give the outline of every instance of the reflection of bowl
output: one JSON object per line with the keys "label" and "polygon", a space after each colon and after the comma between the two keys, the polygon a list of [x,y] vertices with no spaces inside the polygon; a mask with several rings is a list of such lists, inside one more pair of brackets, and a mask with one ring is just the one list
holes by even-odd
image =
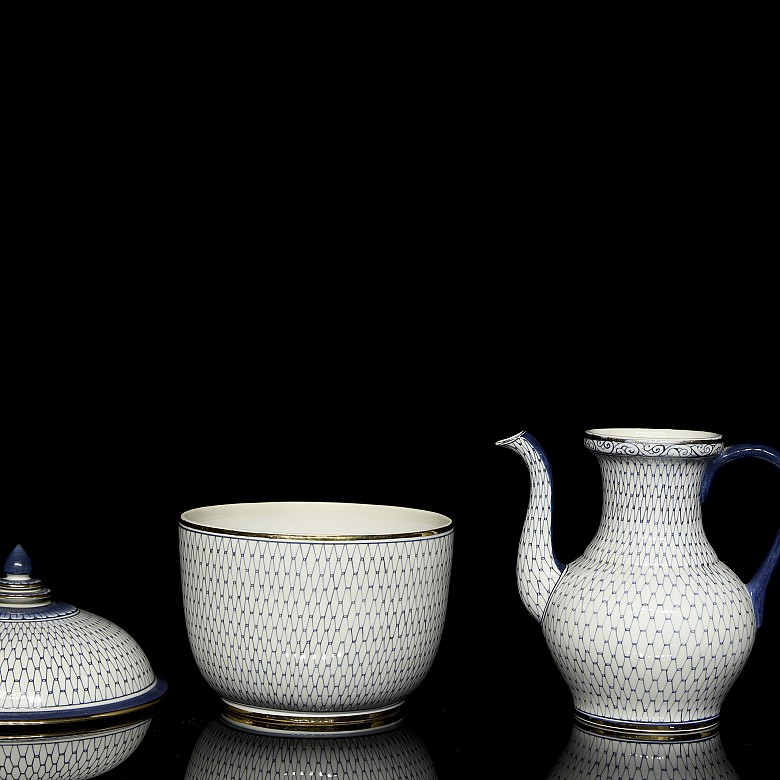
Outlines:
{"label": "reflection of bowl", "polygon": [[142,721],[112,728],[70,734],[20,737],[0,736],[0,780],[84,780],[104,774],[126,760],[137,748],[148,731],[151,718]]}
{"label": "reflection of bowl", "polygon": [[344,734],[386,728],[401,721],[403,700],[422,682],[434,660],[443,631],[452,562],[453,530],[449,518],[420,509],[360,504],[281,502],[202,507],[184,513],[179,525],[180,560],[185,618],[191,650],[202,676],[223,699],[225,715],[237,723],[266,732]]}
{"label": "reflection of bowl", "polygon": [[216,720],[208,724],[200,734],[191,755],[184,780],[255,780],[259,778],[326,778],[358,780],[436,780],[437,776],[433,762],[424,744],[414,732],[403,726],[381,732],[349,737],[313,737],[269,736],[249,732]]}
{"label": "reflection of bowl", "polygon": [[144,652],[130,635],[111,621],[63,602],[49,599],[50,591],[39,580],[31,577],[32,567],[26,552],[18,545],[5,562],[5,577],[0,578],[0,730],[9,735],[39,733],[41,728],[78,730],[109,726],[108,720],[139,719],[138,713],[157,703],[166,692],[167,684],[156,677]]}
{"label": "reflection of bowl", "polygon": [[600,780],[616,778],[629,778],[633,780],[739,780],[737,775],[726,754],[719,735],[693,741],[628,741],[588,733],[575,726],[572,731],[569,742],[546,780]]}

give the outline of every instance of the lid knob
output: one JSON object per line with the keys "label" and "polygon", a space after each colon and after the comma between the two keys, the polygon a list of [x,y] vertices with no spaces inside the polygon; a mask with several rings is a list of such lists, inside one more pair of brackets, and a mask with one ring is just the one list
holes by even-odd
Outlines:
{"label": "lid knob", "polygon": [[5,575],[30,575],[32,571],[32,564],[29,556],[20,544],[18,543],[6,560],[4,567]]}
{"label": "lid knob", "polygon": [[39,606],[43,603],[48,603],[51,591],[42,584],[41,580],[30,577],[32,570],[32,564],[28,555],[21,545],[17,545],[7,558],[4,567],[6,576],[0,579],[0,605],[9,606]]}

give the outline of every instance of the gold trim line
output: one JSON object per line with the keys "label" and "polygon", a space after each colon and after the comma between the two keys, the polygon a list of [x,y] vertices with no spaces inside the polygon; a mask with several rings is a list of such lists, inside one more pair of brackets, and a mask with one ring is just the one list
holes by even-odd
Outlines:
{"label": "gold trim line", "polygon": [[317,534],[287,534],[252,532],[221,528],[194,523],[181,519],[179,525],[190,530],[223,535],[275,540],[335,542],[366,541],[368,542],[395,539],[428,537],[446,534],[453,529],[453,522],[437,528],[418,531],[371,535],[361,534],[357,535]]}
{"label": "gold trim line", "polygon": [[248,711],[223,702],[223,715],[229,720],[248,727],[284,732],[333,733],[383,728],[398,722],[402,719],[403,704],[381,710],[349,715],[341,715],[330,713],[320,716],[309,714],[283,714],[252,711]]}
{"label": "gold trim line", "polygon": [[654,741],[687,741],[710,738],[719,732],[719,717],[683,723],[648,723],[633,721],[625,721],[594,716],[575,710],[575,723],[580,729],[600,736],[613,737],[629,740]]}
{"label": "gold trim line", "polygon": [[[47,735],[53,732],[60,736],[78,733],[91,733],[93,729],[89,726],[80,726],[76,724],[94,724],[95,729],[108,729],[141,722],[153,716],[149,713],[144,712],[159,704],[164,695],[157,698],[141,704],[123,709],[80,716],[71,717],[21,720],[0,720],[0,739],[6,739],[10,737],[28,738]],[[74,727],[65,731],[63,727]],[[143,716],[137,717],[143,712]]]}

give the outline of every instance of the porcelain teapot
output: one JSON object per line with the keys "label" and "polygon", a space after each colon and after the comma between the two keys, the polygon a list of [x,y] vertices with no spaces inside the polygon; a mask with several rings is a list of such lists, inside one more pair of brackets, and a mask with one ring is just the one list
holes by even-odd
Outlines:
{"label": "porcelain teapot", "polygon": [[552,541],[552,475],[549,460],[539,442],[526,430],[496,443],[521,455],[530,473],[530,496],[518,550],[516,572],[521,601],[540,624],[553,659],[573,695],[576,726],[601,735],[633,739],[692,739],[709,737],[717,732],[722,703],[744,667],[762,621],[767,586],[780,558],[780,529],[771,550],[752,579],[746,585],[717,557],[704,532],[701,507],[716,472],[725,464],[739,458],[758,457],[780,467],[779,450],[756,444],[724,445],[722,435],[706,431],[636,428],[610,428],[586,430],[584,444],[599,462],[602,480],[602,512],[597,532],[580,557],[565,566],[555,556]]}

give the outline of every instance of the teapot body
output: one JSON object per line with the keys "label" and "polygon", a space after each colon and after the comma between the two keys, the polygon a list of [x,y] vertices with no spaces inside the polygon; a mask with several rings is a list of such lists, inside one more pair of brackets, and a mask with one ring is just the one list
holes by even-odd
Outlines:
{"label": "teapot body", "polygon": [[553,592],[541,624],[547,646],[572,695],[576,722],[600,733],[619,735],[624,728],[646,730],[652,734],[683,737],[708,736],[716,731],[723,701],[747,662],[757,633],[753,606],[745,586],[722,561],[685,565],[684,559],[678,567],[617,565],[614,560],[582,556],[568,566]]}
{"label": "teapot body", "polygon": [[527,608],[539,621],[550,652],[573,697],[576,725],[600,735],[646,739],[700,739],[716,734],[723,701],[746,664],[760,625],[766,586],[780,555],[780,531],[771,552],[754,579],[746,585],[716,554],[703,529],[701,504],[714,471],[734,455],[758,455],[780,466],[780,452],[751,445],[740,445],[730,454],[717,433],[651,429],[596,429],[586,432],[585,445],[598,459],[602,480],[602,510],[597,532],[580,557],[564,566],[551,555],[550,507],[534,499],[552,494],[548,461],[533,438],[503,440],[526,459],[532,478],[531,498],[518,554],[518,586]]}

